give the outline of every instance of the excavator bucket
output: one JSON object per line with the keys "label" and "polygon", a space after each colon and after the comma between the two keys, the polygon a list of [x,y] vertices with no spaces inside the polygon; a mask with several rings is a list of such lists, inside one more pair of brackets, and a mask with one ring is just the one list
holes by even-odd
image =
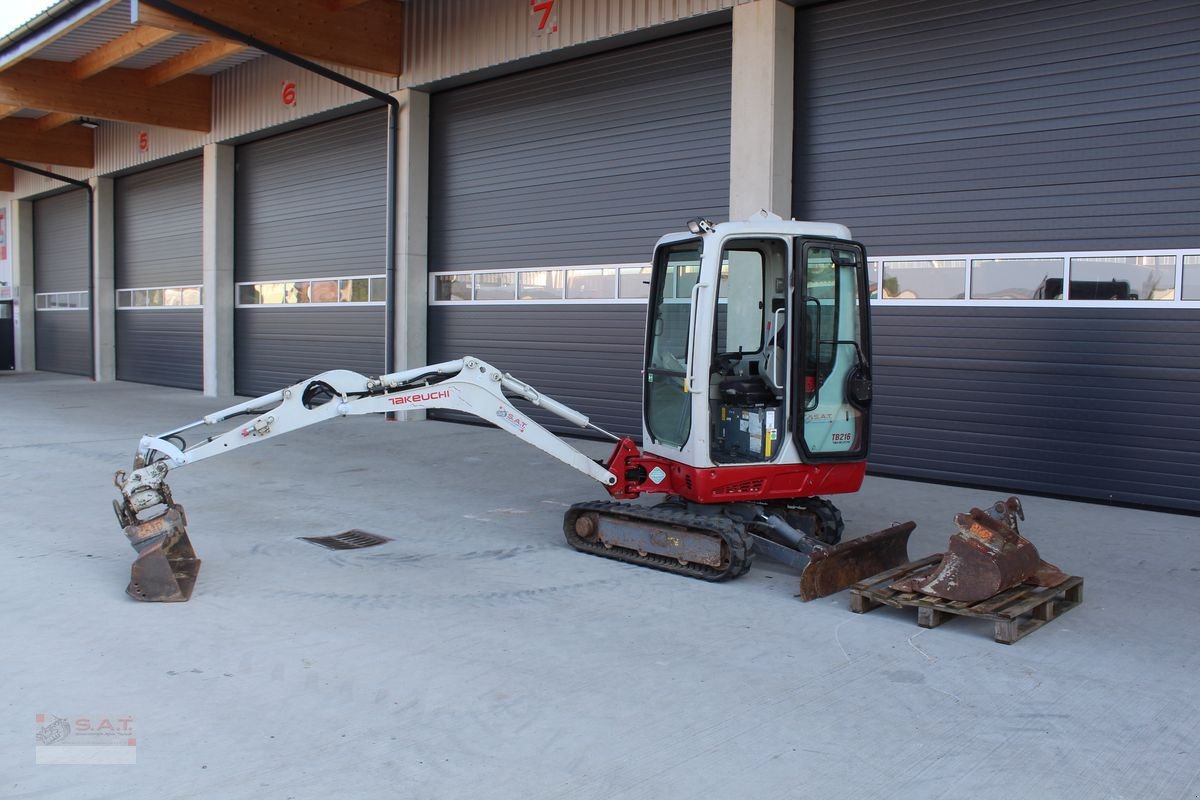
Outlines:
{"label": "excavator bucket", "polygon": [[[973,508],[969,513],[956,515],[955,520],[958,532],[951,536],[948,549],[940,563],[927,573],[909,578],[905,589],[961,602],[978,602],[1038,576],[1042,562],[1034,545],[1018,533],[1016,517],[1024,518],[1019,500],[1011,498],[986,511]],[[1042,575],[1040,580],[1054,580],[1049,575]],[[1050,570],[1057,569],[1050,565],[1045,565]]]}
{"label": "excavator bucket", "polygon": [[[131,579],[126,591],[129,596],[137,600],[149,602],[185,602],[190,598],[199,570],[201,562],[196,555],[186,531],[186,519],[181,506],[171,504],[164,512],[144,521],[134,519],[122,529],[138,555],[131,568]],[[118,517],[124,522],[128,519],[117,504]]]}
{"label": "excavator bucket", "polygon": [[831,546],[815,548],[809,554],[809,563],[803,568],[799,596],[806,601],[833,594],[869,577],[908,563],[907,543],[915,527],[915,522],[907,522]]}

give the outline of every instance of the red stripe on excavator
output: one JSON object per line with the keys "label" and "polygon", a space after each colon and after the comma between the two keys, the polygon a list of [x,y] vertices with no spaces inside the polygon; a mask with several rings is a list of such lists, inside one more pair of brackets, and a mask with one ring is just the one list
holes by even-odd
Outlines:
{"label": "red stripe on excavator", "polygon": [[[656,456],[643,455],[631,439],[625,438],[616,447],[607,464],[609,471],[618,476],[618,483],[608,489],[615,498],[628,499],[647,493],[669,493],[700,503],[716,503],[743,500],[779,500],[857,492],[860,488],[867,470],[865,461],[829,464],[770,464],[715,467],[693,467]],[[662,475],[659,481],[652,480],[655,475]]]}

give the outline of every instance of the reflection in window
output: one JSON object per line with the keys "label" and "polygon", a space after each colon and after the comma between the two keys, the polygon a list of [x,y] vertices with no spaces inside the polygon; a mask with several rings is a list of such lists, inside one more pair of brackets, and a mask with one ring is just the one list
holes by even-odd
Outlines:
{"label": "reflection in window", "polygon": [[648,265],[643,267],[624,267],[619,270],[618,287],[618,297],[627,299],[634,298],[648,298],[651,269]]}
{"label": "reflection in window", "polygon": [[868,275],[867,274],[868,281],[869,295],[871,299],[879,299],[879,275],[880,261],[870,260],[867,265]]}
{"label": "reflection in window", "polygon": [[966,276],[966,261],[959,259],[940,260],[885,260],[882,264],[881,297],[900,299],[963,299]]}
{"label": "reflection in window", "polygon": [[339,298],[337,280],[323,280],[321,281],[312,281],[310,288],[310,302],[315,303],[337,303]]}
{"label": "reflection in window", "polygon": [[1200,300],[1200,255],[1185,255],[1183,260],[1182,300]]}
{"label": "reflection in window", "polygon": [[1060,295],[1064,269],[1063,258],[1002,258],[972,260],[971,275],[971,299],[998,299],[1011,300],[1056,299],[1056,294]]}
{"label": "reflection in window", "polygon": [[36,293],[34,298],[35,302],[35,309],[44,311],[55,310],[76,310],[88,308],[88,292],[48,292],[46,293]]}
{"label": "reflection in window", "polygon": [[616,270],[612,268],[592,268],[588,269],[567,269],[566,286],[566,298],[571,299],[612,299],[616,297]]}
{"label": "reflection in window", "polygon": [[518,300],[561,300],[563,296],[563,273],[559,270],[538,270],[518,273]]}
{"label": "reflection in window", "polygon": [[435,282],[434,299],[441,301],[468,301],[472,299],[472,279],[470,274],[447,274],[436,276]]}
{"label": "reflection in window", "polygon": [[[1070,280],[1068,288],[1069,300],[1172,300],[1175,295],[1175,256],[1119,256],[1096,257],[1079,257],[1070,259]],[[1061,294],[1061,282],[1057,288]]]}
{"label": "reflection in window", "polygon": [[474,299],[479,300],[514,300],[516,284],[515,273],[511,272],[488,272],[475,274],[475,290]]}
{"label": "reflection in window", "polygon": [[360,302],[369,302],[370,297],[369,290],[369,279],[365,278],[339,279],[339,290],[338,301],[343,303]]}
{"label": "reflection in window", "polygon": [[[358,278],[325,278],[309,280],[261,283],[246,283],[236,285],[236,301],[239,306],[272,305],[297,305],[363,303],[383,303],[385,279],[381,277],[362,277]],[[199,304],[201,287],[184,287],[181,298],[184,305]],[[135,297],[134,306],[138,304]]]}

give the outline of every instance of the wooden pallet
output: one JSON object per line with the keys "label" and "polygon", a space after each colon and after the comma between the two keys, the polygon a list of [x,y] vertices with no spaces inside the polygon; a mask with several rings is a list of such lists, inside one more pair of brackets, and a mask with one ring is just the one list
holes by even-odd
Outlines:
{"label": "wooden pallet", "polygon": [[936,554],[873,576],[850,587],[850,610],[856,613],[865,613],[884,604],[899,608],[915,606],[918,610],[917,624],[924,628],[937,627],[955,615],[992,621],[994,625],[994,640],[999,643],[1012,644],[1082,602],[1083,577],[1073,576],[1057,587],[1040,587],[1029,584],[1021,584],[982,601],[968,603],[895,590],[889,585],[941,560],[941,554]]}

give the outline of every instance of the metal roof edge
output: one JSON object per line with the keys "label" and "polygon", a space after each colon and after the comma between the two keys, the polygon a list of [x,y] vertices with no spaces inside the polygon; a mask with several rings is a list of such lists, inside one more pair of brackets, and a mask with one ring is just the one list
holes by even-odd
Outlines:
{"label": "metal roof edge", "polygon": [[81,23],[92,15],[114,4],[115,0],[63,0],[19,26],[0,39],[0,70],[7,68],[10,64],[42,46],[46,41],[54,38]]}

